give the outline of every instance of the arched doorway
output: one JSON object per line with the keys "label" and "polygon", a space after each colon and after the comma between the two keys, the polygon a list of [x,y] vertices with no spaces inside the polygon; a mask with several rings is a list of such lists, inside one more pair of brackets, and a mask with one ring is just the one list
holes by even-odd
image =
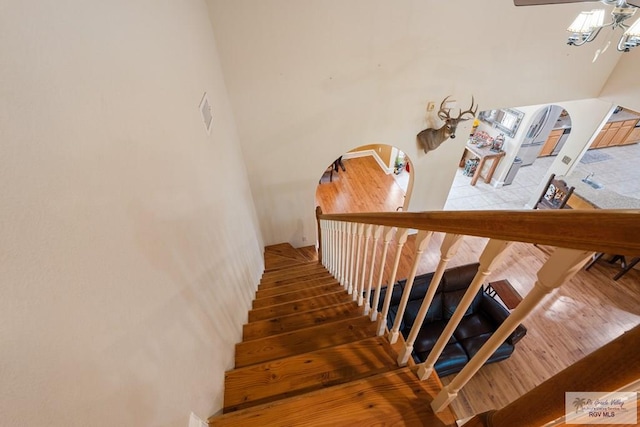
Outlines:
{"label": "arched doorway", "polygon": [[325,171],[319,171],[320,176],[316,191],[315,203],[326,213],[385,212],[407,209],[413,185],[413,164],[408,156],[395,147],[385,144],[371,144],[352,149],[329,164]]}

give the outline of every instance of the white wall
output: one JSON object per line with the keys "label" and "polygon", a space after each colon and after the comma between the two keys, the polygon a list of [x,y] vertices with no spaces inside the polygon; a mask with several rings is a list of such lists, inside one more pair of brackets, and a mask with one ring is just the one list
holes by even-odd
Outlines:
{"label": "white wall", "polygon": [[640,68],[640,48],[636,48],[627,53],[621,54],[621,58],[599,95],[602,99],[610,101],[635,111],[640,111],[640,82],[638,79],[638,71]]}
{"label": "white wall", "polygon": [[[440,102],[447,94],[458,100],[458,106],[467,107],[473,94],[481,110],[511,106],[549,103],[561,99],[579,99],[597,96],[619,56],[606,54],[592,64],[593,49],[566,46],[566,27],[585,5],[578,4],[515,8],[511,0],[479,2],[356,0],[208,0],[245,158],[265,243],[288,241],[300,246],[315,237],[314,196],[317,182],[327,164],[351,148],[376,142],[397,146],[413,160],[415,183],[410,210],[440,209],[444,204],[467,137],[453,139],[426,155],[416,146],[415,135],[434,121],[424,119],[428,101]],[[459,135],[467,135],[471,126],[470,120],[460,127]]]}
{"label": "white wall", "polygon": [[[190,410],[205,418],[221,408],[224,371],[233,367],[233,354],[262,266],[262,242],[205,2],[200,1],[113,0],[108,2],[76,1],[5,2],[0,8],[0,195],[0,424],[8,426],[42,425],[59,426],[187,426]],[[206,134],[197,108],[204,90],[209,92],[215,121],[211,137]]]}

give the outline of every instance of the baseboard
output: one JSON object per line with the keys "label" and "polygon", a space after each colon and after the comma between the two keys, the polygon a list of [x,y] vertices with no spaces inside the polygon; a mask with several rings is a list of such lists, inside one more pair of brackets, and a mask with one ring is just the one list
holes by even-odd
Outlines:
{"label": "baseboard", "polygon": [[357,158],[369,156],[373,156],[376,161],[382,170],[387,174],[393,173],[393,169],[384,164],[384,163],[375,150],[371,149],[367,150],[353,152],[349,152],[343,155],[342,158],[345,159]]}

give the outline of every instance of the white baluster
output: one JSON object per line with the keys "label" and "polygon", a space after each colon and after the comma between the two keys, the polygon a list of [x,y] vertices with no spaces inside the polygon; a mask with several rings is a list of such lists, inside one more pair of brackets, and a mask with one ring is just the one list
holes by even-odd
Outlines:
{"label": "white baluster", "polygon": [[592,256],[594,252],[557,248],[537,273],[538,279],[533,288],[481,348],[478,352],[451,382],[445,387],[441,391],[431,403],[434,412],[440,412],[454,400],[460,390],[526,317],[542,300],[548,294],[572,278],[588,261]]}
{"label": "white baluster", "polygon": [[358,290],[358,305],[362,307],[364,300],[364,296],[363,298],[366,275],[367,258],[370,239],[371,239],[372,230],[373,226],[370,224],[366,224],[364,231],[364,245],[362,261],[361,265],[359,269],[360,275]]}
{"label": "white baluster", "polygon": [[[382,226],[375,226],[373,232],[373,244],[372,254],[370,259],[370,263],[369,278],[364,299],[365,306],[364,307],[364,314],[368,315],[371,309],[370,302],[372,287],[373,283],[375,263],[378,243],[383,231],[384,227]],[[386,244],[385,247],[386,250]]]}
{"label": "white baluster", "polygon": [[398,229],[396,233],[397,244],[397,248],[393,266],[389,282],[388,284],[380,320],[378,326],[377,336],[382,336],[385,330],[389,308],[397,273],[398,268],[401,256],[402,249],[407,239],[409,229]]}
{"label": "white baluster", "polygon": [[432,235],[431,231],[420,230],[417,235],[415,244],[416,248],[412,268],[408,277],[406,280],[403,293],[398,308],[392,329],[389,334],[388,338],[391,344],[395,343],[398,338],[400,325],[406,308],[422,254],[428,243]]}
{"label": "white baluster", "polygon": [[333,221],[327,220],[327,269],[333,276]]}
{"label": "white baluster", "polygon": [[344,267],[345,259],[344,252],[347,239],[346,233],[347,225],[345,222],[340,222],[338,229],[340,232],[339,236],[340,236],[338,251],[338,281],[344,286],[345,282],[344,271]]}
{"label": "white baluster", "polygon": [[431,375],[435,363],[453,334],[465,313],[472,302],[485,279],[491,272],[493,266],[497,264],[505,254],[512,242],[501,241],[492,239],[488,242],[479,258],[480,265],[477,273],[468,288],[442,333],[427,358],[425,362],[419,365],[418,375],[421,380],[427,379]]}
{"label": "white baluster", "polygon": [[431,281],[421,305],[411,330],[406,340],[406,345],[401,352],[398,358],[398,362],[399,366],[405,366],[410,358],[416,338],[421,328],[425,317],[436,292],[448,263],[456,253],[463,239],[463,235],[446,234],[441,245],[441,256],[437,267],[432,277]]}
{"label": "white baluster", "polygon": [[350,252],[351,254],[351,223],[345,221],[345,252],[343,257],[344,259],[344,278],[345,288],[351,295],[350,286],[350,269],[349,271],[351,257]]}
{"label": "white baluster", "polygon": [[331,233],[330,231],[331,239],[331,252],[330,256],[331,264],[331,272],[333,276],[337,279],[338,275],[338,271],[337,264],[338,266],[337,257],[339,252],[338,247],[338,240],[337,221],[331,221],[330,224]]}
{"label": "white baluster", "polygon": [[358,239],[357,231],[358,223],[351,223],[351,248],[349,258],[349,277],[348,275],[349,284],[348,293],[352,295],[356,292],[354,279],[355,273],[355,262],[357,246],[357,237]]}
{"label": "white baluster", "polygon": [[355,262],[353,266],[352,272],[353,282],[352,280],[353,295],[353,301],[358,301],[359,285],[359,278],[361,258],[362,247],[363,241],[364,227],[363,223],[356,224],[356,232],[354,240],[355,247],[357,247]]}
{"label": "white baluster", "polygon": [[328,270],[329,263],[327,253],[328,253],[329,239],[329,229],[326,218],[319,221],[322,226],[322,265]]}
{"label": "white baluster", "polygon": [[378,279],[371,307],[373,308],[370,314],[371,321],[376,321],[378,317],[378,307],[382,284],[384,269],[388,252],[388,247],[393,235],[394,229],[393,227],[383,227],[383,234],[384,235],[383,242],[383,250],[382,252],[380,266]]}

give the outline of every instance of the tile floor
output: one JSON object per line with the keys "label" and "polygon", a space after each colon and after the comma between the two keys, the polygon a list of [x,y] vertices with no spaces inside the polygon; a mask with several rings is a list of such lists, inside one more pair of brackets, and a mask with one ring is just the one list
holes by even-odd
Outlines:
{"label": "tile floor", "polygon": [[[461,169],[457,170],[444,210],[502,209],[509,210],[526,209],[525,205],[529,202],[538,185],[556,157],[543,157],[538,159],[531,165],[521,167],[512,184],[501,188],[495,188],[479,179],[475,187],[470,185],[471,177],[464,176]],[[640,143],[631,145],[607,148],[596,150],[608,155],[610,159],[592,163],[579,163],[574,172],[577,176],[584,176],[594,171],[593,180],[603,184],[605,188],[623,195],[640,199]]]}

